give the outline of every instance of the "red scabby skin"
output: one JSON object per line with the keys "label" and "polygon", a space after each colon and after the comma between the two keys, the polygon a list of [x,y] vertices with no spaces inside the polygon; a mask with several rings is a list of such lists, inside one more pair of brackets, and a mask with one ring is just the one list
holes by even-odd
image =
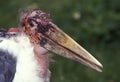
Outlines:
{"label": "red scabby skin", "polygon": [[[48,63],[49,65],[49,61],[47,53],[48,51],[39,45],[42,34],[38,33],[37,33],[39,29],[36,28],[37,24],[34,23],[36,22],[31,22],[31,20],[39,21],[43,24],[41,24],[43,27],[42,26],[40,30],[43,28],[44,28],[45,25],[49,23],[47,22],[51,19],[47,19],[50,17],[47,16],[47,17],[43,15],[48,15],[47,14],[43,12],[38,10],[39,11],[35,10],[36,11],[32,10],[34,11],[30,10],[32,11],[27,11],[27,12],[22,14],[20,19],[21,25],[22,28],[24,32],[29,38],[31,42],[34,46],[34,50],[35,56],[37,60],[38,64],[40,68],[39,73],[38,71],[38,76],[42,78],[47,79],[49,78],[48,71],[49,73],[48,69],[49,67]],[[40,16],[42,20],[39,20],[39,18]]]}

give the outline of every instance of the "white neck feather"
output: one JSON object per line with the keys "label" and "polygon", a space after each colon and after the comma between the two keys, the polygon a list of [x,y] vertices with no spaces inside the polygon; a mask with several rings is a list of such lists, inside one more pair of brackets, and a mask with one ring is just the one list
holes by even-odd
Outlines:
{"label": "white neck feather", "polygon": [[18,35],[20,36],[9,38],[11,39],[4,39],[0,44],[0,49],[6,50],[11,53],[13,54],[13,56],[17,58],[16,71],[15,76],[13,80],[13,82],[49,82],[49,78],[48,80],[49,77],[47,76],[44,78],[39,77],[38,75],[38,71],[42,71],[41,70],[40,64],[39,66],[38,63],[35,57],[33,48],[34,48],[32,44],[30,42],[28,38],[28,37],[23,34]]}

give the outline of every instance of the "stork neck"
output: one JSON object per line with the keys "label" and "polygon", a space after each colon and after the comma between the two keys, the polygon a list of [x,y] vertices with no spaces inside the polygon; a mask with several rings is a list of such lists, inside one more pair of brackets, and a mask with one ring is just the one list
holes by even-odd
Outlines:
{"label": "stork neck", "polygon": [[35,56],[37,60],[39,66],[41,67],[41,72],[40,70],[38,74],[41,78],[45,78],[47,75],[48,70],[49,66],[49,61],[47,53],[49,51],[43,48],[38,45],[34,45],[34,50]]}

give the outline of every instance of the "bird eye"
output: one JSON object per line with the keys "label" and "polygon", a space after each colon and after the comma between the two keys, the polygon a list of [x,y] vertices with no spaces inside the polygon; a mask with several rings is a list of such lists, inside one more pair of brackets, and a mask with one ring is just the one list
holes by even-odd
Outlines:
{"label": "bird eye", "polygon": [[32,20],[34,19],[30,19],[28,20],[30,27],[36,27],[37,25],[36,21]]}

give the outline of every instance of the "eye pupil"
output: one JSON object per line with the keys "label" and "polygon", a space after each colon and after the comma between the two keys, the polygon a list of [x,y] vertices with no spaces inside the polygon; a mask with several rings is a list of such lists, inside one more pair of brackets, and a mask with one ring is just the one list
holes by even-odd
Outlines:
{"label": "eye pupil", "polygon": [[28,19],[29,24],[32,28],[34,25],[32,19]]}

